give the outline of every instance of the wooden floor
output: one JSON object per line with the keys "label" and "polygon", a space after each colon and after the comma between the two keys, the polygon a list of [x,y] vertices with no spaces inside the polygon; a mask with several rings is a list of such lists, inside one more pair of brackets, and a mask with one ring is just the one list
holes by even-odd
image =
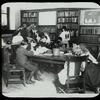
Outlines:
{"label": "wooden floor", "polygon": [[54,75],[55,74],[51,73],[44,72],[43,74],[42,72],[41,79],[42,77],[43,81],[36,81],[36,83],[34,84],[28,84],[25,86],[22,85],[24,84],[11,84],[7,86],[9,87],[6,87],[4,82],[2,78],[2,93],[4,96],[11,97],[31,97],[33,98],[36,97],[34,98],[38,97],[36,98],[41,97],[58,97],[56,98],[63,97],[61,98],[70,97],[94,97],[98,95],[91,91],[86,91],[86,92],[85,94],[73,93],[67,93],[69,94],[63,93],[57,93],[55,85],[54,86],[53,82],[55,78],[54,79]]}

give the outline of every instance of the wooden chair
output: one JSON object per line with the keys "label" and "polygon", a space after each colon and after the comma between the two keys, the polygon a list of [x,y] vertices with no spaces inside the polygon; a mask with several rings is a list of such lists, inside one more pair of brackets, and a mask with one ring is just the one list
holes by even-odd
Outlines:
{"label": "wooden chair", "polygon": [[[67,56],[66,59],[67,63],[68,61],[67,66],[67,80],[66,81],[67,89],[64,91],[68,93],[73,92],[80,92],[85,93],[85,81],[84,76],[81,71],[80,69],[81,67],[82,62],[85,61],[86,61],[87,57],[87,56],[76,57],[74,56]],[[71,63],[74,62],[75,66],[74,67],[74,74],[72,75],[70,75],[70,71],[72,70],[72,66],[69,64]]]}
{"label": "wooden chair", "polygon": [[11,64],[15,64],[16,62],[16,51],[19,46],[18,44],[14,45],[11,45],[11,57],[10,58]]}
{"label": "wooden chair", "polygon": [[4,68],[2,69],[5,69],[6,75],[6,80],[5,78],[6,86],[8,86],[8,84],[23,84],[25,87],[25,69],[15,64],[10,64],[10,58],[11,54],[6,50],[8,49],[4,49],[4,56],[3,54],[4,62],[3,66]]}
{"label": "wooden chair", "polygon": [[8,66],[7,77],[6,86],[8,86],[8,84],[23,84],[25,87],[25,69],[20,67],[18,67],[15,65],[10,65]]}

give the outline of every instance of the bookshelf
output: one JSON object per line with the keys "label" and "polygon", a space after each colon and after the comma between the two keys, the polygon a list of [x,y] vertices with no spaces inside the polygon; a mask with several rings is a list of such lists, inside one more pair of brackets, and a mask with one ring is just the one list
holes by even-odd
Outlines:
{"label": "bookshelf", "polygon": [[78,35],[79,26],[79,22],[80,10],[78,9],[59,9],[57,12],[57,29],[60,30],[62,30],[60,29],[64,26],[66,26],[66,27],[69,31],[70,29],[71,37],[77,37]]}
{"label": "bookshelf", "polygon": [[55,39],[56,31],[56,25],[39,25],[38,28],[39,31],[45,33],[43,32],[47,32],[50,37],[51,41]]}
{"label": "bookshelf", "polygon": [[97,57],[99,51],[100,45],[100,26],[82,26],[81,24],[80,29],[80,35],[79,33],[80,38],[79,38],[81,43],[82,43],[86,44],[91,53],[95,56],[93,57]]}
{"label": "bookshelf", "polygon": [[[60,31],[63,26],[66,26],[68,30],[69,28],[71,35],[72,38],[74,38],[78,37],[79,28],[79,24],[80,10],[78,9],[68,9],[64,8],[66,9],[61,8],[59,9],[55,9],[57,15],[55,29],[57,30],[53,33],[57,33],[59,36]],[[39,24],[39,11],[37,10],[21,10],[21,26],[26,26],[26,27],[30,25],[31,24],[35,24],[39,26],[40,27],[42,26],[40,25]],[[48,27],[46,26],[45,26],[46,28]],[[49,27],[48,30],[49,32]],[[44,30],[43,28],[42,30]]]}
{"label": "bookshelf", "polygon": [[28,26],[32,24],[38,25],[38,12],[33,10],[21,10],[21,26]]}

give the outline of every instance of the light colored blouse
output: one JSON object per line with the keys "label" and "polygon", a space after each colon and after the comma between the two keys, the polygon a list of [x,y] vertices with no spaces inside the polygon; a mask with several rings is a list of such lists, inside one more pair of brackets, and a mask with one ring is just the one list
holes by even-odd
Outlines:
{"label": "light colored blouse", "polygon": [[70,39],[70,35],[69,31],[63,31],[60,35],[60,36],[62,39],[62,43],[67,43]]}
{"label": "light colored blouse", "polygon": [[24,40],[22,36],[21,35],[18,35],[14,36],[12,40],[12,44],[17,44],[22,42],[22,40]]}

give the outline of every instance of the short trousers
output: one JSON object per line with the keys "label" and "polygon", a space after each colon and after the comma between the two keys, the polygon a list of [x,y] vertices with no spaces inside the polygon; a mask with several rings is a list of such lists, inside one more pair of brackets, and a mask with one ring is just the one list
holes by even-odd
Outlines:
{"label": "short trousers", "polygon": [[29,63],[25,63],[22,67],[23,67],[28,70],[31,71],[37,71],[38,69],[38,64],[36,63],[32,63],[32,64],[28,62]]}

